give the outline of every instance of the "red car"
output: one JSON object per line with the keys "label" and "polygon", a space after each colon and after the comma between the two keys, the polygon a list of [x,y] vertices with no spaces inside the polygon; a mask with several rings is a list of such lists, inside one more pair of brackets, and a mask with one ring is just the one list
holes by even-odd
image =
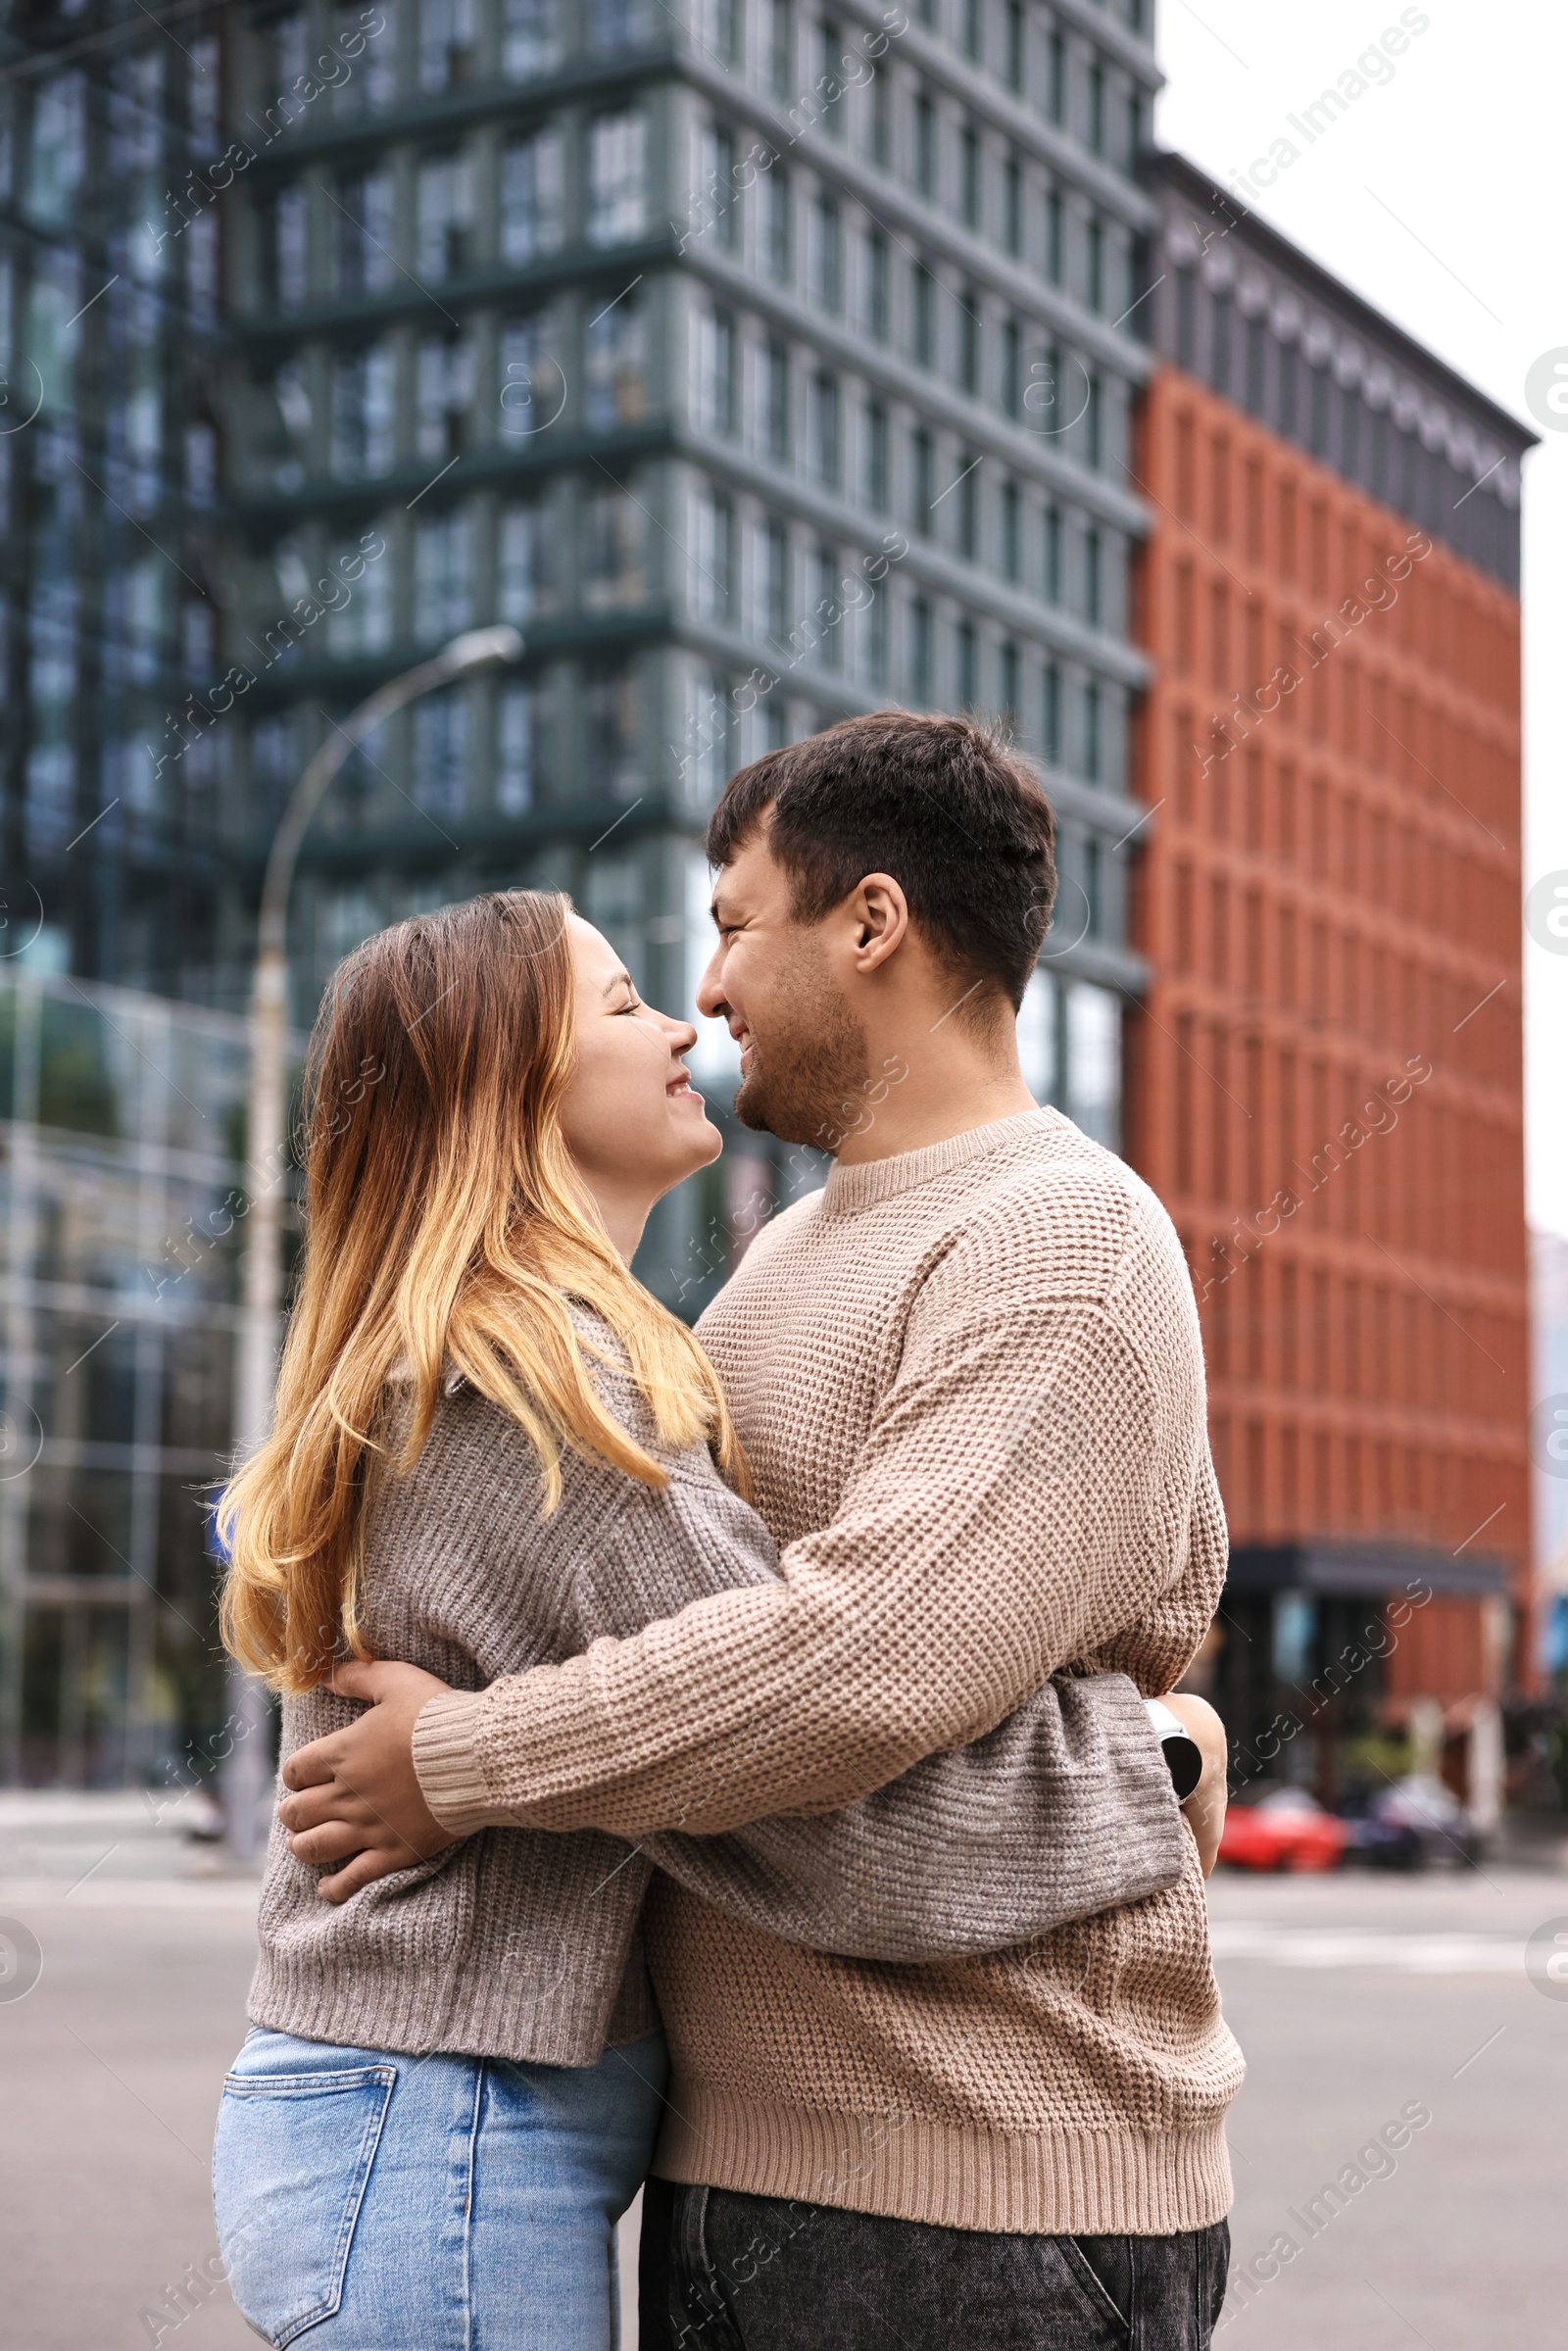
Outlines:
{"label": "red car", "polygon": [[1327,1872],[1339,1864],[1349,1837],[1345,1822],[1321,1808],[1305,1790],[1280,1788],[1253,1803],[1232,1805],[1228,1811],[1219,1851],[1219,1859],[1234,1866],[1261,1871]]}

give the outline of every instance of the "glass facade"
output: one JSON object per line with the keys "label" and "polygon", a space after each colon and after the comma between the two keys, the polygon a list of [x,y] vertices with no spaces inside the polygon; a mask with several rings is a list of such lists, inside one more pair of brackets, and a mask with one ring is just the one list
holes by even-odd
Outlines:
{"label": "glass facade", "polygon": [[244,1025],[232,1018],[119,990],[14,970],[0,979],[0,1160],[4,1221],[0,1256],[0,1778],[9,1784],[102,1786],[189,1780],[218,1761],[211,1744],[225,1708],[203,1497],[220,1471],[229,1442],[239,1249],[243,1233]]}

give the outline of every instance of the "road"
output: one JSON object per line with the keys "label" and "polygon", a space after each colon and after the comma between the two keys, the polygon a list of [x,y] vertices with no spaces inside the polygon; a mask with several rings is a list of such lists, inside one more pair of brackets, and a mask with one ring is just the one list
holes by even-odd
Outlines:
{"label": "road", "polygon": [[[1568,1916],[1568,1876],[1492,1866],[1484,1874],[1418,1879],[1216,1879],[1210,1899],[1227,2011],[1250,2061],[1249,2081],[1231,2118],[1237,2188],[1232,2244],[1238,2267],[1220,2339],[1230,2351],[1319,2351],[1327,2341],[1363,2351],[1507,2351],[1568,2342],[1568,2160],[1560,2119],[1568,2109],[1568,2002],[1544,1998],[1523,1973],[1523,1941],[1544,1922]],[[43,1970],[24,1997],[0,1980],[0,2077],[3,2081],[4,2342],[18,2351],[119,2351],[157,2342],[185,2351],[222,2351],[254,2340],[206,2266],[217,2253],[207,2198],[211,2128],[220,2078],[241,2035],[252,1949],[252,1888],[236,1881],[122,1883],[99,1876],[68,1893],[65,1883],[0,1884],[0,1912],[36,1937]],[[1364,2154],[1386,2124],[1402,2146]]]}

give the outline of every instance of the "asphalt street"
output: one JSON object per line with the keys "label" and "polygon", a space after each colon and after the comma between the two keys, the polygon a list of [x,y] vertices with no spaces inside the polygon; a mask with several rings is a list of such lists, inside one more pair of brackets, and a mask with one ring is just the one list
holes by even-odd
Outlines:
{"label": "asphalt street", "polygon": [[[1568,1875],[1490,1866],[1484,1873],[1421,1878],[1260,1879],[1222,1875],[1210,1891],[1225,2005],[1250,2067],[1230,2127],[1237,2183],[1232,2244],[1238,2267],[1220,2339],[1231,2351],[1319,2351],[1330,2342],[1365,2351],[1505,2351],[1568,2343],[1568,2001],[1544,1997],[1524,1973],[1525,1939],[1554,1918],[1568,1926]],[[0,1975],[0,2180],[4,2217],[0,2340],[16,2351],[117,2351],[153,2342],[203,2351],[254,2342],[220,2282],[207,2195],[211,2133],[220,2082],[240,2036],[252,1953],[252,1888],[235,1881],[120,1883],[99,1878],[80,1885],[0,1883],[0,1930],[22,1953],[22,1974]],[[42,1970],[24,1993],[29,1934]]]}

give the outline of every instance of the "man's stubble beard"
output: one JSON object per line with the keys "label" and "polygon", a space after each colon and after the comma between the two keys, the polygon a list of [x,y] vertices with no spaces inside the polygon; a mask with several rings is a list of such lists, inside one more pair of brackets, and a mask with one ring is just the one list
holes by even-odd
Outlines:
{"label": "man's stubble beard", "polygon": [[822,949],[813,938],[802,941],[781,966],[768,1016],[769,1037],[765,1045],[754,1029],[751,1066],[734,1100],[734,1112],[752,1131],[768,1132],[780,1140],[833,1151],[864,1102],[870,1062],[865,1035],[830,975]]}

